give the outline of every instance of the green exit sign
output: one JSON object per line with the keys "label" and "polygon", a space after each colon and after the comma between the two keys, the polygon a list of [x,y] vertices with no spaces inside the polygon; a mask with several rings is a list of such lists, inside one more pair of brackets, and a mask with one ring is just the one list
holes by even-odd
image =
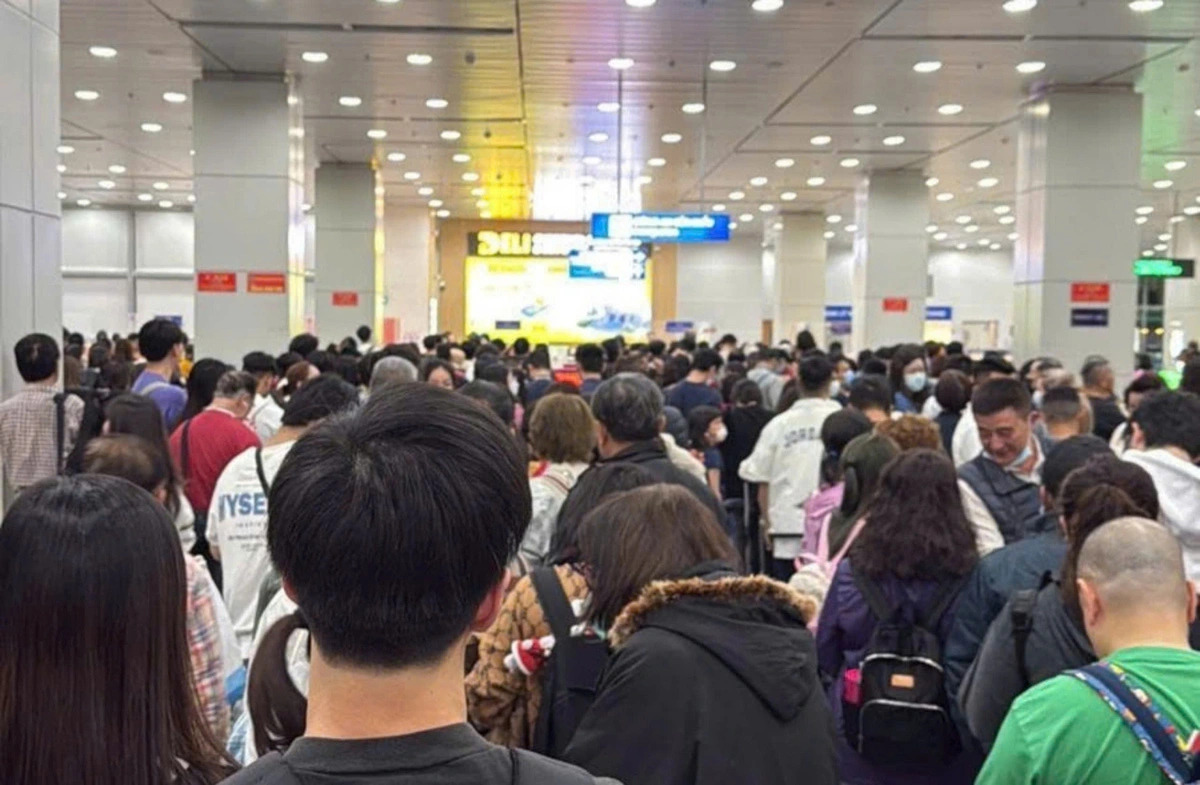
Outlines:
{"label": "green exit sign", "polygon": [[1195,264],[1193,259],[1142,258],[1134,261],[1133,266],[1135,276],[1140,277],[1169,278],[1194,278]]}

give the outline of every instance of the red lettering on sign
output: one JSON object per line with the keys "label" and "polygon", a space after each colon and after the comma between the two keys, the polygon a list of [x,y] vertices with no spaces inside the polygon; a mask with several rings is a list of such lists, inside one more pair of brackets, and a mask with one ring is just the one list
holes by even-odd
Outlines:
{"label": "red lettering on sign", "polygon": [[1106,282],[1073,282],[1070,291],[1071,303],[1108,303],[1110,299],[1110,284]]}
{"label": "red lettering on sign", "polygon": [[247,277],[247,292],[262,294],[286,294],[286,276],[282,273],[249,273]]}
{"label": "red lettering on sign", "polygon": [[237,274],[232,272],[199,272],[196,276],[197,291],[211,293],[233,293],[237,291]]}
{"label": "red lettering on sign", "polygon": [[882,304],[883,311],[889,313],[904,313],[908,311],[909,307],[909,303],[908,298],[891,297],[883,299]]}
{"label": "red lettering on sign", "polygon": [[357,307],[359,303],[359,297],[357,292],[353,291],[337,291],[332,293],[332,302],[333,306],[342,307]]}

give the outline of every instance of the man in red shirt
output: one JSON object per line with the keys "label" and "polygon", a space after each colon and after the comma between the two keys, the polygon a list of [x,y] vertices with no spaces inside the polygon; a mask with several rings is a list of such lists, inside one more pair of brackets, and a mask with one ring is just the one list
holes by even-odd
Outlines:
{"label": "man in red shirt", "polygon": [[261,446],[255,431],[247,425],[246,418],[252,409],[258,381],[251,375],[240,371],[229,371],[219,379],[212,404],[177,428],[170,440],[171,453],[184,478],[186,495],[195,512],[196,543],[191,552],[205,558],[219,587],[221,580],[219,563],[211,557],[207,536],[207,512],[216,483],[227,464],[235,457],[249,448]]}

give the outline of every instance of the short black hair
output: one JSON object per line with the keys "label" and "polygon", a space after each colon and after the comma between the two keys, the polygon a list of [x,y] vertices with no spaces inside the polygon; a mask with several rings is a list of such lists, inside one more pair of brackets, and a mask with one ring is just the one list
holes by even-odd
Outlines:
{"label": "short black hair", "polygon": [[1057,497],[1063,482],[1070,473],[1085,464],[1093,455],[1112,455],[1112,450],[1108,443],[1093,435],[1089,434],[1070,437],[1057,444],[1047,452],[1042,471],[1042,482],[1047,494],[1052,498]]}
{"label": "short black hair", "polygon": [[860,364],[860,369],[863,374],[875,376],[886,377],[889,369],[888,362],[877,354],[870,357]]}
{"label": "short black hair", "polygon": [[299,355],[305,358],[319,349],[320,344],[318,338],[310,333],[303,333],[294,337],[289,344],[288,351]]}
{"label": "short black hair", "polygon": [[814,353],[804,355],[799,364],[799,380],[803,390],[809,393],[816,393],[829,384],[832,378],[834,369],[832,363],[824,354]]}
{"label": "short black hair", "polygon": [[1134,379],[1133,379],[1125,389],[1123,395],[1123,400],[1126,406],[1129,407],[1131,394],[1140,394],[1144,395],[1148,393],[1160,392],[1166,389],[1166,385],[1158,375],[1154,374],[1144,374]]}
{"label": "short black hair", "polygon": [[1133,422],[1138,425],[1144,435],[1146,449],[1152,449],[1171,446],[1184,450],[1193,460],[1200,458],[1200,396],[1190,392],[1172,391],[1148,395],[1133,415]]}
{"label": "short black hair", "polygon": [[541,349],[537,349],[528,355],[527,364],[530,368],[535,368],[541,370],[547,370],[551,369],[551,362],[548,351]]}
{"label": "short black hair", "polygon": [[372,331],[370,327],[366,325],[362,325],[357,329],[356,334],[357,339],[361,342],[365,342],[369,341],[372,335]]}
{"label": "short black hair", "polygon": [[433,351],[442,341],[442,337],[439,335],[427,335],[422,340],[422,345],[426,351]]}
{"label": "short black hair", "polygon": [[1100,381],[1100,377],[1103,371],[1109,368],[1110,364],[1108,360],[1102,356],[1096,355],[1092,355],[1087,358],[1081,369],[1080,377],[1084,386],[1094,386]]}
{"label": "short black hair", "polygon": [[1017,374],[1017,369],[1012,366],[1013,365],[1002,358],[990,355],[973,364],[972,373],[976,378],[988,374],[995,374],[1007,376],[1013,376]]}
{"label": "short black hair", "polygon": [[761,389],[757,383],[747,378],[744,378],[737,381],[732,389],[730,399],[733,404],[750,405],[764,405],[765,399]]}
{"label": "short black hair", "polygon": [[185,342],[185,337],[180,327],[170,320],[159,318],[155,318],[143,324],[138,334],[138,343],[141,354],[148,362],[159,362],[169,355],[174,347]]}
{"label": "short black hair", "polygon": [[530,342],[525,337],[519,337],[514,340],[512,347],[514,354],[518,356],[523,356],[528,354],[530,350]]}
{"label": "short black hair", "polygon": [[600,385],[593,394],[592,403],[593,414],[615,440],[622,442],[634,442],[652,439],[658,435],[660,418],[663,414],[664,398],[661,390],[645,376],[637,373],[622,373],[611,378]]}
{"label": "short black hair", "polygon": [[962,355],[964,352],[964,344],[960,341],[951,341],[946,346],[947,355]]}
{"label": "short black hair", "polygon": [[308,382],[288,400],[282,419],[282,426],[302,427],[335,414],[347,411],[355,407],[359,401],[358,393],[354,386],[335,374],[326,374]]}
{"label": "short black hair", "polygon": [[724,361],[720,354],[714,350],[710,349],[699,349],[694,354],[691,365],[691,370],[706,372],[722,367]]}
{"label": "short black hair", "polygon": [[593,373],[599,373],[603,371],[606,358],[604,350],[599,346],[593,343],[587,343],[577,347],[575,351],[575,360],[583,371]]}
{"label": "short black hair", "polygon": [[60,356],[58,345],[54,338],[46,334],[34,333],[23,337],[17,343],[14,350],[17,368],[23,380],[28,383],[40,382],[50,378],[57,372]]}
{"label": "short black hair", "polygon": [[662,357],[666,350],[666,345],[664,341],[657,339],[650,341],[646,347],[652,357]]}
{"label": "short black hair", "polygon": [[1011,407],[1018,415],[1027,416],[1032,410],[1032,401],[1028,390],[1022,381],[1014,378],[1005,377],[991,379],[977,386],[972,395],[972,413],[977,416],[991,416]]}
{"label": "short black hair", "polygon": [[255,351],[247,354],[243,357],[242,370],[255,375],[278,374],[278,364],[269,354],[259,351]]}
{"label": "short black hair", "polygon": [[511,426],[515,419],[515,405],[511,395],[508,390],[495,383],[481,379],[477,379],[459,388],[457,392],[482,404],[493,413],[507,426]]}
{"label": "short black hair", "polygon": [[286,375],[287,370],[297,363],[304,362],[304,357],[294,352],[289,351],[278,356],[275,361],[276,368],[280,376]]}
{"label": "short black hair", "polygon": [[327,420],[294,445],[271,486],[267,538],[271,558],[292,590],[321,653],[334,662],[362,667],[395,668],[436,662],[466,632],[486,594],[498,584],[530,521],[531,505],[526,464],[514,440],[495,418],[485,415],[467,398],[425,384],[384,386],[356,412]]}
{"label": "short black hair", "polygon": [[865,374],[854,379],[850,386],[848,401],[849,405],[861,411],[876,409],[886,412],[891,412],[893,401],[891,389],[886,377],[880,374]]}
{"label": "short black hair", "polygon": [[934,390],[935,398],[942,410],[952,413],[961,412],[970,401],[971,389],[971,380],[963,373],[956,370],[945,370],[939,378]]}
{"label": "short black hair", "polygon": [[1084,397],[1080,391],[1071,386],[1061,385],[1045,390],[1042,398],[1041,410],[1044,421],[1048,423],[1063,423],[1075,420],[1086,407]]}

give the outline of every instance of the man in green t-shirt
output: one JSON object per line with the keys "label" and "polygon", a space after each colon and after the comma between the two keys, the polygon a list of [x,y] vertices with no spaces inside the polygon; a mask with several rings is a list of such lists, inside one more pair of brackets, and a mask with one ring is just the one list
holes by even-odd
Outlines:
{"label": "man in green t-shirt", "polygon": [[[1098,655],[1125,672],[1131,689],[1143,688],[1169,718],[1185,741],[1200,725],[1200,653],[1189,650],[1188,627],[1196,612],[1195,586],[1185,578],[1181,548],[1174,536],[1157,522],[1138,518],[1121,518],[1106,524],[1087,537],[1078,558],[1076,586],[1086,631]],[[1028,690],[1012,706],[976,785],[1161,785],[1169,780],[1123,720],[1088,684],[1065,673]]]}

